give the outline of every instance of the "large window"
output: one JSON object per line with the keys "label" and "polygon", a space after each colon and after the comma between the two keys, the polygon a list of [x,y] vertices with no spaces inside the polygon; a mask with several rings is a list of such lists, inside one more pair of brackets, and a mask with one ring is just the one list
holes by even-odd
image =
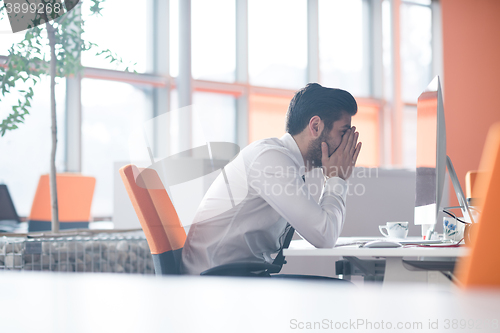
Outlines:
{"label": "large window", "polygon": [[179,0],[170,0],[169,5],[169,27],[170,31],[169,38],[169,50],[170,48],[169,57],[170,61],[169,65],[170,69],[170,76],[174,77],[178,76],[179,64]]}
{"label": "large window", "polygon": [[364,43],[363,26],[367,23],[363,21],[363,0],[319,0],[319,37],[320,79],[321,83],[329,87],[333,87],[345,89],[357,96],[370,96],[369,85],[370,85],[368,64],[365,59],[367,54],[369,54],[369,45]]}
{"label": "large window", "polygon": [[231,82],[235,80],[236,43],[235,30],[235,0],[192,0],[192,20],[195,24],[192,25],[192,74],[195,79],[220,81]]}
{"label": "large window", "polygon": [[13,34],[8,30],[2,30],[2,28],[6,29],[10,29],[10,27],[5,27],[4,23],[9,21],[3,20],[1,21],[0,22],[0,55],[7,55],[9,50],[13,44],[20,42],[24,37],[24,34],[21,33]]}
{"label": "large window", "polygon": [[91,1],[83,1],[82,14],[85,22],[83,38],[98,45],[101,50],[109,50],[114,53],[123,60],[123,66],[115,62],[110,63],[109,59],[105,58],[107,54],[100,56],[95,56],[95,52],[90,52],[82,54],[82,62],[85,66],[109,69],[118,69],[122,70],[126,67],[130,65],[130,69],[139,72],[146,72],[147,68],[147,58],[148,50],[147,43],[148,39],[147,28],[147,7],[146,2],[139,5],[137,1],[131,0],[107,0],[102,5],[103,9],[102,16],[91,16],[88,6],[92,5]]}
{"label": "large window", "polygon": [[21,41],[24,37],[24,33],[22,32],[16,34],[12,34],[10,24],[8,18],[2,11],[0,14],[0,55],[5,55],[8,53],[8,49],[15,43]]}
{"label": "large window", "polygon": [[193,108],[197,119],[193,119],[201,126],[201,131],[193,131],[194,142],[236,142],[236,120],[235,99],[232,95],[224,94],[219,94],[203,92],[195,92],[193,96]]}
{"label": "large window", "polygon": [[305,85],[306,81],[307,55],[307,0],[253,0],[248,2],[248,17],[249,23],[248,27],[249,39],[249,64],[250,84],[261,86],[296,89]]}
{"label": "large window", "polygon": [[410,168],[415,167],[416,159],[416,150],[417,112],[416,103],[419,96],[431,81],[433,77],[432,68],[433,53],[432,46],[432,11],[430,5],[430,1],[421,0],[418,2],[403,2],[401,6],[401,96],[404,103],[402,114],[403,124],[402,137],[404,149],[402,155],[402,161],[404,166]]}
{"label": "large window", "polygon": [[427,86],[432,79],[432,49],[431,45],[432,33],[432,15],[430,7],[420,5],[403,3],[401,6],[401,48],[402,68],[402,97],[405,102],[415,103],[418,97]]}
{"label": "large window", "polygon": [[[426,0],[377,1],[373,0],[212,0],[149,0],[139,5],[134,0],[105,0],[102,16],[89,18],[86,0],[82,12],[85,23],[85,38],[123,59],[124,65],[117,65],[91,53],[82,55],[82,63],[86,67],[80,84],[70,84],[66,93],[64,79],[58,85],[59,140],[58,165],[60,172],[72,161],[75,170],[97,178],[96,189],[92,210],[93,216],[112,216],[114,163],[129,160],[128,139],[132,127],[141,126],[150,119],[164,115],[159,128],[153,128],[150,136],[154,153],[160,158],[179,151],[184,140],[191,140],[192,145],[200,145],[207,141],[231,141],[243,146],[258,139],[282,136],[285,132],[285,116],[290,101],[296,91],[313,79],[328,87],[342,88],[352,93],[358,102],[358,113],[351,122],[359,129],[363,148],[357,164],[367,166],[411,167],[415,160],[415,104],[419,94],[440,70],[436,68],[435,32],[434,1]],[[37,86],[32,113],[21,127],[0,139],[0,156],[10,156],[0,167],[0,178],[10,186],[21,215],[27,215],[39,175],[48,171],[49,143],[48,120],[48,84],[44,81]],[[24,33],[11,35],[8,20],[0,20],[0,66],[4,63],[10,46],[23,38]],[[5,115],[15,96],[0,99],[0,116]],[[192,115],[185,117],[174,111],[181,105],[192,104]],[[181,39],[179,25],[191,21],[187,30]],[[187,61],[191,66],[191,75],[179,73],[179,68],[187,68]],[[125,72],[124,67],[132,64],[135,72]],[[185,35],[191,37],[190,47],[186,47]],[[64,154],[66,142],[73,142],[67,149],[69,157]],[[179,58],[179,50],[188,55]],[[65,114],[69,116],[66,129]],[[47,164],[33,162],[46,160]]]}
{"label": "large window", "polygon": [[393,91],[393,82],[392,73],[394,69],[393,63],[393,44],[392,37],[393,33],[392,18],[393,14],[391,8],[389,0],[384,0],[382,3],[382,45],[383,79],[382,77],[383,94],[382,98],[388,101],[394,100]]}

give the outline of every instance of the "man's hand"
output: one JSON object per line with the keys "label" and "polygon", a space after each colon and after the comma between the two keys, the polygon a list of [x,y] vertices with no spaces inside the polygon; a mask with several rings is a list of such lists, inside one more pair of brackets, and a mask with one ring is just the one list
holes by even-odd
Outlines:
{"label": "man's hand", "polygon": [[328,146],[326,142],[322,142],[322,162],[324,173],[328,178],[337,176],[345,180],[347,180],[351,175],[361,149],[361,142],[357,143],[359,133],[355,131],[356,127],[353,127],[344,134],[340,145],[330,157],[328,153]]}

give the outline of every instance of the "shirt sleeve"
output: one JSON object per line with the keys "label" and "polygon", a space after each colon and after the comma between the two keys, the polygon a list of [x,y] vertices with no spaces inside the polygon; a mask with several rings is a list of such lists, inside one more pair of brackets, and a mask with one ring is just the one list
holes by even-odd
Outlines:
{"label": "shirt sleeve", "polygon": [[257,157],[250,167],[249,178],[249,186],[254,190],[309,242],[317,248],[326,248],[334,246],[341,232],[345,218],[345,206],[347,191],[347,182],[337,177],[332,177],[325,181],[323,188],[316,189],[323,192],[318,204],[315,200],[312,191],[316,190],[305,185],[297,166],[293,159],[285,153],[277,150],[268,150]]}

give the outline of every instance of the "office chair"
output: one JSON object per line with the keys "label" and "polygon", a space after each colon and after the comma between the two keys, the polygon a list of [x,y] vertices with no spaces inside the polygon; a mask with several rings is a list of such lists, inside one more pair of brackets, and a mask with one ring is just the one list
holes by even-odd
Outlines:
{"label": "office chair", "polygon": [[480,168],[482,171],[477,180],[476,190],[482,202],[480,206],[481,214],[478,223],[473,225],[472,239],[472,243],[469,256],[460,261],[457,268],[457,277],[462,283],[465,288],[482,287],[493,287],[500,288],[500,256],[498,250],[498,239],[500,235],[500,225],[498,215],[498,204],[500,201],[500,123],[496,123],[490,128],[481,159]]}
{"label": "office chair", "polygon": [[[60,228],[61,230],[68,229],[73,229],[88,228],[90,219],[91,207],[96,180],[94,177],[84,176],[72,173],[60,173],[56,175]],[[29,217],[28,228],[28,232],[47,231],[51,230],[51,217],[52,219],[49,175],[45,174],[40,177]]]}
{"label": "office chair", "polygon": [[[148,168],[140,169],[133,165],[126,165],[119,170],[122,179],[130,199],[143,229],[152,254],[156,275],[181,274],[180,267],[182,251],[186,238],[186,234],[175,209],[156,171]],[[244,276],[261,276],[272,273],[276,273],[281,270],[281,266],[267,263],[246,263],[242,262],[217,266],[202,272],[201,275]]]}
{"label": "office chair", "polygon": [[477,194],[475,189],[474,191],[474,189],[477,179],[481,174],[482,173],[476,170],[472,170],[467,172],[465,179],[466,185],[466,197],[469,198],[473,198],[477,199]]}

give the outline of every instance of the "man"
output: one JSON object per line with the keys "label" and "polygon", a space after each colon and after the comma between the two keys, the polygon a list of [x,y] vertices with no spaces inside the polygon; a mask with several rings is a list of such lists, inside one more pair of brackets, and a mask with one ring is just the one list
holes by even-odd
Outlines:
{"label": "man", "polygon": [[[347,187],[346,180],[351,174],[361,148],[361,143],[357,144],[358,134],[351,125],[351,117],[357,113],[357,105],[352,95],[343,90],[323,87],[318,84],[310,84],[296,93],[290,103],[286,118],[286,134],[281,138],[264,139],[253,143],[242,150],[236,159],[230,162],[208,190],[198,209],[183,250],[181,270],[189,274],[198,274],[206,269],[225,264],[241,262],[273,262],[272,256],[280,250],[289,223],[304,238],[316,247],[333,247],[341,232],[345,218],[345,208]],[[305,185],[305,173],[319,167],[323,169],[323,192],[318,203]]]}

